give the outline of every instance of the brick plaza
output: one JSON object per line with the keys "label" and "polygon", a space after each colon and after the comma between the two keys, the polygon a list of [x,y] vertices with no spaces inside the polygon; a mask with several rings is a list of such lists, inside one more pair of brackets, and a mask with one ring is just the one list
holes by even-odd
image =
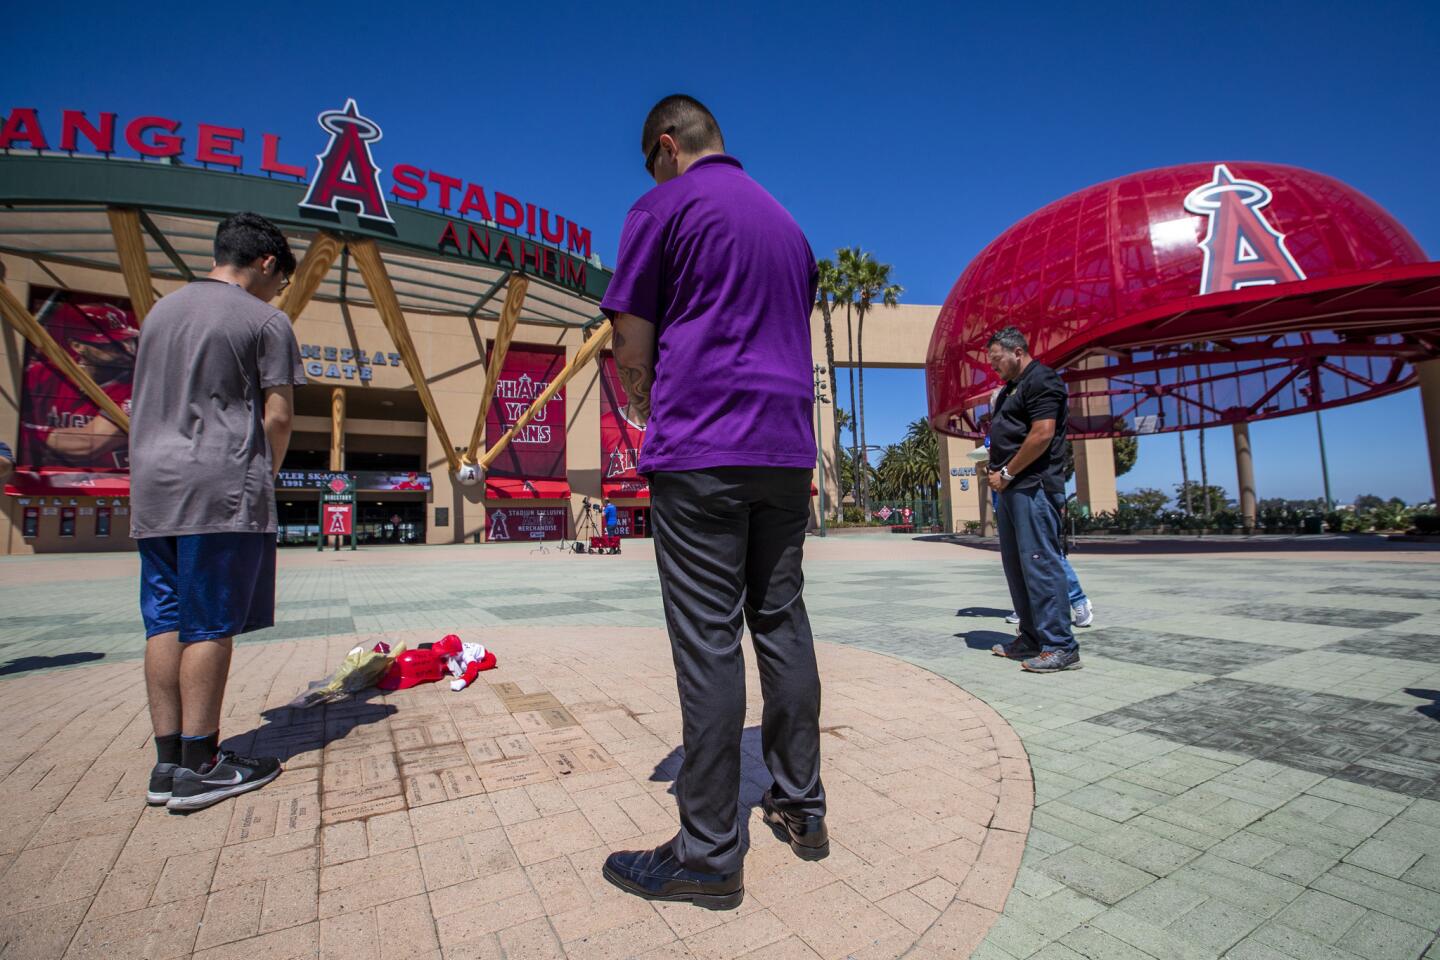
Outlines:
{"label": "brick plaza", "polygon": [[[273,786],[187,817],[145,808],[142,794],[151,761],[132,555],[0,558],[0,786],[8,821],[0,841],[0,957],[408,958],[623,957],[670,958],[911,957],[1303,960],[1440,956],[1440,553],[1403,545],[1299,551],[1282,542],[1236,552],[1078,551],[1072,559],[1097,609],[1096,626],[1080,632],[1085,670],[1037,677],[988,654],[1010,608],[997,556],[988,550],[879,534],[808,542],[806,597],[820,645],[832,855],[819,863],[798,862],[752,812],[765,785],[758,740],[758,689],[752,669],[742,804],[751,811],[744,906],[728,914],[634,900],[605,884],[598,869],[607,851],[652,845],[672,835],[680,722],[652,554],[637,540],[619,558],[531,552],[525,546],[376,548],[356,553],[282,552],[277,626],[237,645],[223,733],[234,750],[282,756],[288,769]],[[501,667],[459,694],[437,685],[300,712],[283,705],[358,642],[433,640],[452,630],[495,649]]]}

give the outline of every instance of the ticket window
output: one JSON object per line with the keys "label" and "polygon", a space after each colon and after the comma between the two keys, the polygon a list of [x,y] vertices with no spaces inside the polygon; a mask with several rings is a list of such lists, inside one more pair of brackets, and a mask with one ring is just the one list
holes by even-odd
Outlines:
{"label": "ticket window", "polygon": [[98,538],[109,537],[111,530],[111,509],[108,507],[96,507],[95,526],[95,536]]}
{"label": "ticket window", "polygon": [[32,539],[38,537],[38,530],[39,526],[40,512],[38,507],[26,507],[23,514],[22,537],[28,539]]}
{"label": "ticket window", "polygon": [[61,508],[59,537],[75,537],[76,517],[77,512],[74,507]]}

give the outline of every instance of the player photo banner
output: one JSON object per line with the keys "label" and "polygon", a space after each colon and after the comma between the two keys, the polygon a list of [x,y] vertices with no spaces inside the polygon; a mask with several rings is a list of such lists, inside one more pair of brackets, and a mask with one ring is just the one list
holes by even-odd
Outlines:
{"label": "player photo banner", "polygon": [[[535,497],[537,489],[547,496],[569,497],[566,466],[566,392],[563,387],[520,431],[487,472],[487,498]],[[487,446],[493,445],[513,425],[565,366],[565,354],[562,348],[537,345],[513,344],[507,353],[487,417],[486,428]]]}
{"label": "player photo banner", "polygon": [[563,507],[504,506],[487,508],[486,513],[487,541],[492,543],[507,542],[521,542],[564,539],[567,526],[567,509]]}
{"label": "player photo banner", "polygon": [[[101,477],[107,494],[128,493],[128,434],[110,419],[42,353],[27,343],[24,358],[20,429],[14,485],[60,492],[74,486],[77,493],[93,493]],[[130,414],[135,354],[139,333],[129,299],[32,286],[29,307],[40,323],[123,411]]]}
{"label": "player photo banner", "polygon": [[629,410],[627,393],[618,373],[618,368],[612,354],[606,353],[600,357],[601,377],[601,404],[600,417],[602,480],[603,494],[608,497],[649,497],[648,481],[637,473],[638,460],[646,429],[637,423],[635,415]]}

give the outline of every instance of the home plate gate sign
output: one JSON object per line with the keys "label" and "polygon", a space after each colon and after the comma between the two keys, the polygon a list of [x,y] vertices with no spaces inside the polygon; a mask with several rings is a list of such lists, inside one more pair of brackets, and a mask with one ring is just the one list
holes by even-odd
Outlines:
{"label": "home plate gate sign", "polygon": [[337,473],[328,478],[321,490],[321,519],[317,542],[317,551],[323,551],[327,536],[336,536],[335,549],[340,549],[340,537],[349,536],[351,551],[357,550],[355,527],[356,488],[354,478],[347,474]]}

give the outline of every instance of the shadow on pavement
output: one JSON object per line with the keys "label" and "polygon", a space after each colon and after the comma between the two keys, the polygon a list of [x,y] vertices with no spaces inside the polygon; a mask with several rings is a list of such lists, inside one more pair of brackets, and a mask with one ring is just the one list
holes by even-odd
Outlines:
{"label": "shadow on pavement", "polygon": [[956,634],[955,636],[963,640],[970,649],[988,651],[996,644],[1003,645],[1009,643],[1015,639],[1014,634],[990,630],[975,630]]}
{"label": "shadow on pavement", "polygon": [[1435,720],[1440,721],[1440,690],[1435,690],[1412,688],[1408,688],[1404,691],[1411,696],[1431,701],[1415,708],[1418,713]]}
{"label": "shadow on pavement", "polygon": [[[741,780],[739,802],[741,808],[740,821],[740,841],[743,849],[748,849],[750,845],[749,821],[752,810],[760,805],[761,797],[770,784],[772,779],[763,759],[759,726],[753,726],[743,729],[741,741]],[[655,768],[650,777],[651,782],[671,782],[670,795],[675,796],[674,782],[678,776],[684,757],[684,746],[676,746]]]}
{"label": "shadow on pavement", "polygon": [[1008,609],[988,607],[966,607],[958,610],[955,616],[962,617],[991,618],[1002,618],[1008,616],[1012,611]]}
{"label": "shadow on pavement", "polygon": [[105,653],[91,652],[78,652],[49,656],[27,656],[14,659],[0,666],[0,676],[81,664],[105,659]]}
{"label": "shadow on pavement", "polygon": [[221,744],[226,748],[246,756],[271,756],[286,762],[299,754],[322,750],[331,743],[344,739],[356,728],[378,722],[396,713],[397,706],[382,702],[379,690],[370,689],[349,700],[305,709],[284,706],[263,711],[261,715],[265,722],[259,727],[225,739]]}
{"label": "shadow on pavement", "polygon": [[[1440,550],[1440,544],[1410,541],[1392,541],[1384,537],[1365,535],[1321,535],[1308,536],[1260,535],[1250,537],[1219,535],[1205,536],[1150,536],[1076,537],[1072,552],[1088,554],[1150,554],[1304,552],[1314,553],[1395,551],[1406,552]],[[915,537],[917,541],[960,545],[999,553],[998,538],[958,534],[940,534]]]}

